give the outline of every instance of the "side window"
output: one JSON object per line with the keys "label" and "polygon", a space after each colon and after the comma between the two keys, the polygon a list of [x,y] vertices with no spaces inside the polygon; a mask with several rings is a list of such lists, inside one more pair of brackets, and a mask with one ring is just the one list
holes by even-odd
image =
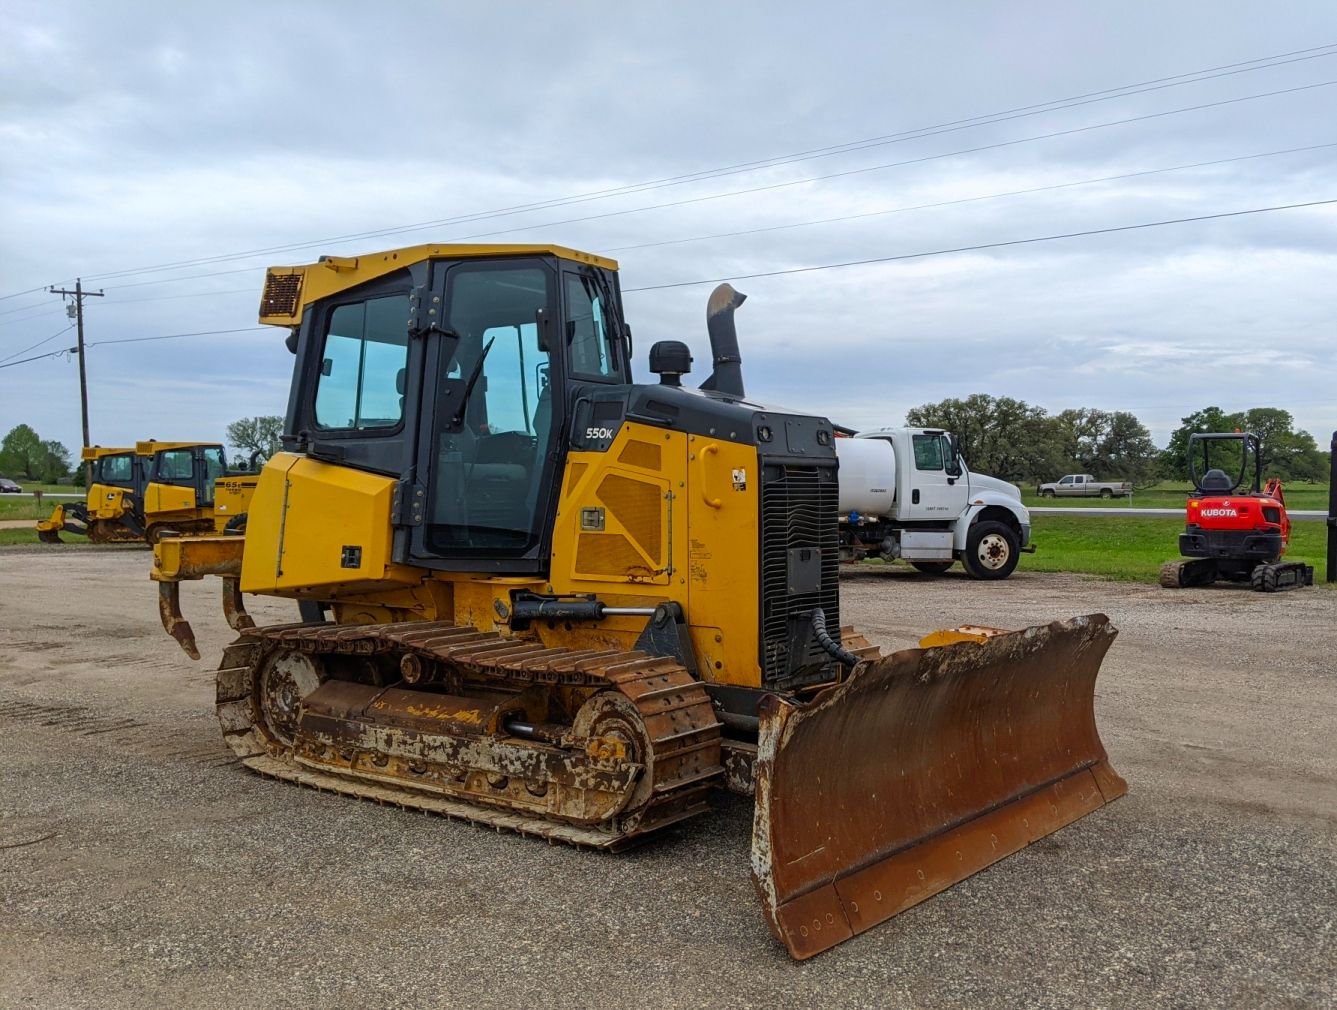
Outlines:
{"label": "side window", "polygon": [[586,275],[567,274],[564,281],[567,321],[567,334],[572,372],[583,375],[608,377],[617,374],[607,330],[607,310],[594,279]]}
{"label": "side window", "polygon": [[1073,482],[1073,476],[1065,476],[1059,481],[1060,485],[1071,485]]}
{"label": "side window", "polygon": [[943,450],[943,441],[939,435],[913,435],[913,444],[916,470],[935,470],[940,471],[944,469]]}
{"label": "side window", "polygon": [[315,400],[316,426],[325,429],[372,429],[396,427],[403,418],[403,373],[407,358],[406,295],[392,295],[337,307],[331,315],[323,352]]}
{"label": "side window", "polygon": [[206,484],[212,484],[216,479],[225,476],[226,470],[225,458],[221,447],[208,447],[203,450],[203,455],[205,466],[205,473],[204,477]]}
{"label": "side window", "polygon": [[188,449],[163,451],[158,455],[157,478],[164,480],[190,480],[193,475],[192,451]]}
{"label": "side window", "polygon": [[132,483],[132,457],[128,454],[103,457],[100,464],[101,479],[107,482],[124,483]]}

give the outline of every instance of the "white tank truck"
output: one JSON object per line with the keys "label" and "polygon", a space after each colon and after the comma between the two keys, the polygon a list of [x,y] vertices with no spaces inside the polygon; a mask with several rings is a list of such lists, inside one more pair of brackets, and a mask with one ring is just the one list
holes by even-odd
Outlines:
{"label": "white tank truck", "polygon": [[1013,573],[1021,552],[1030,552],[1031,519],[1016,485],[968,470],[955,436],[940,429],[885,427],[835,439],[839,461],[840,543],[842,560],[853,561],[872,556],[904,560],[920,571],[935,574],[946,571],[958,559],[973,578],[1002,579]]}

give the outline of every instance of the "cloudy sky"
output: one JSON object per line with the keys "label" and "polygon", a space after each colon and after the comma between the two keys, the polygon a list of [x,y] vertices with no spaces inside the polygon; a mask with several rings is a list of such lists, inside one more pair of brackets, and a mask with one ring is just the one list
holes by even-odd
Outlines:
{"label": "cloudy sky", "polygon": [[[263,267],[431,241],[552,241],[617,257],[640,357],[655,339],[680,338],[693,345],[701,380],[709,368],[703,309],[711,284],[671,285],[881,258],[884,262],[734,281],[751,298],[738,316],[749,393],[765,401],[808,408],[855,427],[898,422],[916,404],[977,391],[1018,397],[1054,410],[1087,406],[1134,411],[1162,443],[1182,415],[1203,406],[1284,406],[1325,444],[1337,421],[1337,204],[914,258],[891,257],[1337,198],[1337,6],[1330,3],[709,4],[332,2],[126,3],[0,1],[0,296],[0,366],[74,344],[60,299],[44,291],[80,278],[106,295],[87,302],[92,437],[104,445],[144,438],[219,438],[230,419],[284,411],[291,364],[279,330],[254,328]],[[0,433],[23,421],[73,448],[80,444],[77,365],[67,354],[0,368]]]}

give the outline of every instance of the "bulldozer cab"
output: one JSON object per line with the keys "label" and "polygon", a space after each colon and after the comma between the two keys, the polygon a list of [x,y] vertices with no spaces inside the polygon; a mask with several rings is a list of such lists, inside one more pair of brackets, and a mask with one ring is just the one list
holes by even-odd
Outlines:
{"label": "bulldozer cab", "polygon": [[[1262,478],[1259,436],[1249,432],[1236,432],[1222,433],[1210,432],[1191,434],[1187,453],[1194,492],[1197,496],[1245,493],[1255,495],[1259,493]],[[1253,473],[1249,473],[1251,462]]]}
{"label": "bulldozer cab", "polygon": [[122,489],[131,493],[137,499],[142,495],[146,481],[145,461],[131,448],[85,447],[81,453],[82,461],[91,464],[92,477],[90,484],[98,484]]}
{"label": "bulldozer cab", "polygon": [[149,441],[137,443],[137,453],[144,459],[148,477],[148,483],[186,489],[193,492],[196,509],[213,507],[216,480],[226,474],[226,460],[223,447],[217,443],[176,442],[168,443]]}
{"label": "bulldozer cab", "polygon": [[613,261],[546,247],[442,248],[440,256],[415,262],[307,308],[297,337],[297,381],[286,428],[296,434],[296,449],[313,457],[400,478],[413,509],[401,558],[424,566],[520,574],[542,572],[548,559],[555,496],[564,460],[563,438],[575,409],[601,387],[630,384],[629,350]]}

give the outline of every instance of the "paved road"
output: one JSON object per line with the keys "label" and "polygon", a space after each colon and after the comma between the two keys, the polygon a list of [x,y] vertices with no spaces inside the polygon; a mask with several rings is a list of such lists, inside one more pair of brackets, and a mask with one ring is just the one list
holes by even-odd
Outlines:
{"label": "paved road", "polygon": [[[1337,594],[1323,589],[1269,596],[1218,588],[1178,591],[1024,572],[999,585],[894,572],[857,572],[843,581],[841,614],[886,647],[907,647],[922,630],[963,621],[1014,627],[1083,612],[1106,611],[1121,630],[1099,682],[1098,717],[1114,766],[1130,780],[1131,795],[861,937],[802,965],[790,961],[765,930],[748,877],[749,803],[722,796],[717,816],[621,857],[587,853],[273,783],[237,769],[211,718],[211,663],[191,664],[159,630],[145,551],[0,551],[0,1008],[243,1007],[960,1007],[1337,1007],[1337,754],[1332,746],[1337,719]],[[216,657],[228,636],[205,586],[185,591],[206,657]],[[293,605],[270,601],[251,607],[262,621],[291,621]]]}

